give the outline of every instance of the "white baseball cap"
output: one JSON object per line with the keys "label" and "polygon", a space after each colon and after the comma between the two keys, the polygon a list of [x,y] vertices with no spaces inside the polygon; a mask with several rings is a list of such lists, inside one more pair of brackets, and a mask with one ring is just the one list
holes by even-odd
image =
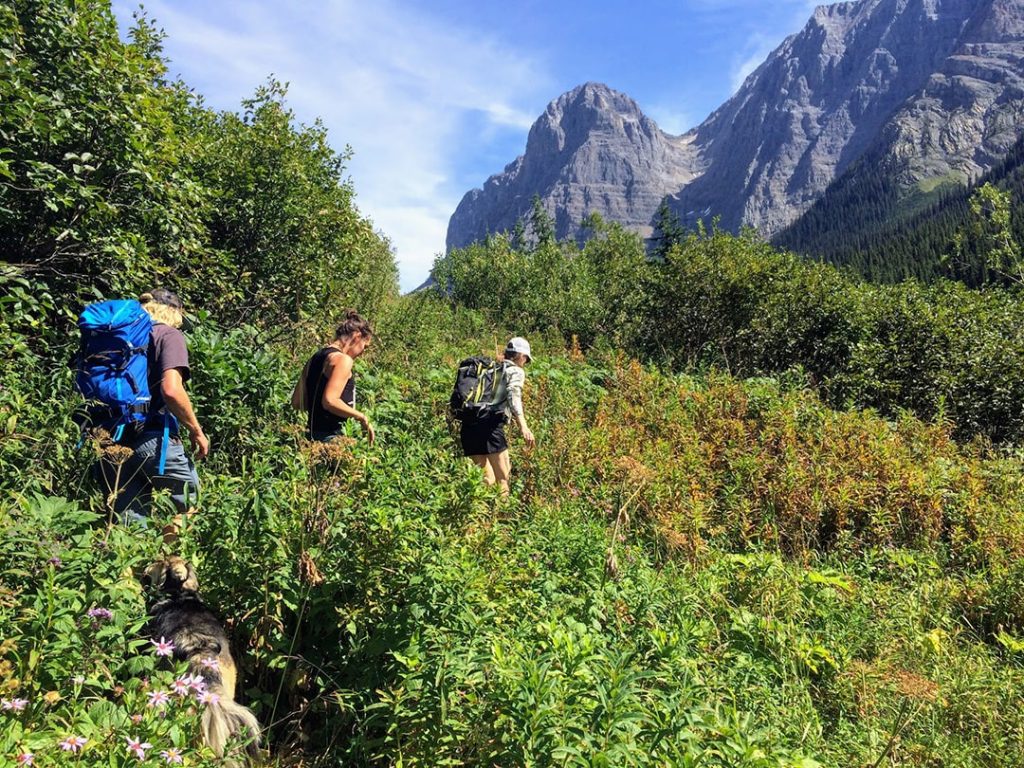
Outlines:
{"label": "white baseball cap", "polygon": [[531,348],[529,342],[524,337],[513,337],[508,342],[505,349],[506,357],[510,354],[519,353],[525,355],[528,361],[532,361]]}

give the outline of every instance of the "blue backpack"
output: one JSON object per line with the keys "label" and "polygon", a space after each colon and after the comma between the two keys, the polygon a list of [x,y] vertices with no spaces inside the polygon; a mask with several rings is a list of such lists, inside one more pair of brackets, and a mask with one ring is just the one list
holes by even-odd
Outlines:
{"label": "blue backpack", "polygon": [[151,397],[149,388],[147,351],[153,324],[150,316],[136,300],[111,300],[88,305],[77,320],[81,335],[81,345],[76,361],[76,388],[87,399],[87,427],[106,429],[115,442],[121,440],[126,430],[138,431],[146,421]]}

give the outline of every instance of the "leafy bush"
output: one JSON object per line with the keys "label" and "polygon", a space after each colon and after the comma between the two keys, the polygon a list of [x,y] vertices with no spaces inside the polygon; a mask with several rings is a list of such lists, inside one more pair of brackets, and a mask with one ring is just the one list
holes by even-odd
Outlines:
{"label": "leafy bush", "polygon": [[957,283],[943,282],[927,287],[911,281],[889,286],[871,286],[833,268],[777,252],[748,231],[738,236],[701,229],[665,251],[663,261],[646,260],[639,238],[597,222],[594,237],[581,249],[571,242],[515,250],[503,235],[444,256],[435,264],[435,275],[454,300],[489,313],[494,320],[523,330],[557,328],[567,341],[575,336],[585,344],[605,342],[677,370],[720,368],[740,377],[799,373],[817,388],[833,407],[872,407],[893,418],[904,408],[925,419],[949,419],[959,440],[979,436],[1001,444],[1024,440],[1024,333],[1018,320],[1024,307],[1018,294],[998,289],[972,291]]}
{"label": "leafy bush", "polygon": [[396,290],[397,269],[387,243],[355,209],[352,186],[343,179],[346,156],[330,149],[323,125],[298,126],[284,102],[285,88],[272,81],[244,103],[243,114],[212,112],[183,83],[167,81],[160,34],[144,16],[139,16],[127,42],[122,41],[107,0],[6,3],[0,10],[0,44],[6,64],[0,74],[0,133],[6,138],[0,154],[0,250],[22,278],[40,278],[68,304],[102,295],[135,295],[160,283],[176,288],[192,308],[205,308],[221,325],[255,324],[279,330],[285,322],[328,315],[358,298],[370,312]]}

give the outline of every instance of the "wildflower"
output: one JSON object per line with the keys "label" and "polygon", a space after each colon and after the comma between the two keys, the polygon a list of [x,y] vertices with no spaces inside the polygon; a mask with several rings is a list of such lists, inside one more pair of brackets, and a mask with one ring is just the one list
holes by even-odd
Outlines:
{"label": "wildflower", "polygon": [[85,677],[81,675],[78,675],[72,678],[73,682],[77,685],[82,685],[85,681]]}
{"label": "wildflower", "polygon": [[208,691],[201,691],[197,696],[197,701],[201,704],[207,705],[208,704],[218,704],[220,697],[218,694]]}
{"label": "wildflower", "polygon": [[48,563],[58,569],[62,564],[62,559],[56,556],[52,556],[54,557],[49,558]]}
{"label": "wildflower", "polygon": [[[169,694],[162,690],[157,690],[149,693],[148,696],[149,699],[148,704],[149,707],[154,708],[161,707],[169,701]],[[185,689],[187,692],[187,687]]]}
{"label": "wildflower", "polygon": [[163,750],[160,754],[164,759],[167,764],[181,764],[183,761],[183,757],[179,749],[172,748],[167,750]]}
{"label": "wildflower", "polygon": [[93,620],[93,625],[97,627],[100,621],[110,621],[113,617],[113,612],[105,607],[97,607],[87,610],[87,616]]}
{"label": "wildflower", "polygon": [[85,746],[87,742],[87,738],[72,735],[67,737],[59,743],[59,745],[62,751],[76,753]]}
{"label": "wildflower", "polygon": [[197,693],[202,693],[206,688],[206,683],[204,677],[197,674],[188,678],[190,688]]}
{"label": "wildflower", "polygon": [[219,670],[219,663],[217,659],[213,657],[208,657],[202,659],[200,663],[204,668],[212,670]]}
{"label": "wildflower", "polygon": [[129,737],[125,737],[127,744],[127,750],[134,753],[137,759],[141,761],[145,758],[145,751],[153,746],[150,743],[141,741],[137,739],[133,739]]}
{"label": "wildflower", "polygon": [[172,684],[172,692],[178,696],[184,696],[188,694],[190,688],[191,676],[185,675],[174,680]]}
{"label": "wildflower", "polygon": [[20,711],[24,710],[28,702],[27,699],[15,698],[11,700],[5,699],[0,699],[0,708],[6,711]]}
{"label": "wildflower", "polygon": [[23,752],[18,755],[15,762],[19,765],[34,765],[34,754],[30,752]]}
{"label": "wildflower", "polygon": [[138,713],[130,715],[130,719],[133,724],[140,724],[143,718],[143,715]]}
{"label": "wildflower", "polygon": [[45,702],[50,705],[53,705],[60,701],[62,697],[58,691],[49,691],[42,697]]}
{"label": "wildflower", "polygon": [[174,647],[173,642],[167,640],[162,636],[159,641],[151,640],[156,649],[156,655],[165,657],[173,655]]}

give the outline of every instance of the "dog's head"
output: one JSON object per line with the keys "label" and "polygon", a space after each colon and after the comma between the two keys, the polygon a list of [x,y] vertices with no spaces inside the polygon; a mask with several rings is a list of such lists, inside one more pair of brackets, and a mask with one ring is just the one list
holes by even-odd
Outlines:
{"label": "dog's head", "polygon": [[190,563],[177,556],[169,556],[155,562],[146,569],[141,578],[143,585],[168,594],[179,593],[185,591],[198,592],[198,581],[194,570]]}

